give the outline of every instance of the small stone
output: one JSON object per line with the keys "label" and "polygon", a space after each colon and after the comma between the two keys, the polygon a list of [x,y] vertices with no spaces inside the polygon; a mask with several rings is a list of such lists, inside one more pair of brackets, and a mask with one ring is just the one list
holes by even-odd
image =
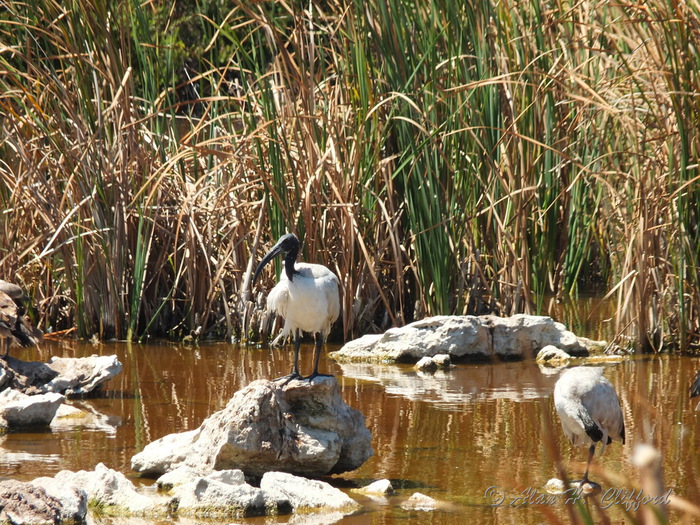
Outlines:
{"label": "small stone", "polygon": [[569,354],[553,345],[547,345],[538,352],[536,359],[537,363],[541,364],[545,364],[553,366],[565,366],[570,362],[571,358]]}
{"label": "small stone", "polygon": [[447,354],[440,354],[433,356],[433,360],[436,364],[438,368],[447,369],[451,367],[452,365],[450,356]]}
{"label": "small stone", "polygon": [[392,494],[394,491],[393,487],[391,483],[388,479],[380,479],[362,488],[356,489],[356,492],[369,495],[381,495]]}
{"label": "small stone", "polygon": [[55,416],[58,409],[65,399],[63,395],[56,393],[29,396],[17,390],[6,389],[0,393],[0,428],[11,429],[16,429],[30,427],[44,427],[49,425]]}
{"label": "small stone", "polygon": [[421,371],[428,372],[432,372],[436,371],[438,367],[437,364],[432,357],[424,356],[416,363],[415,368]]}
{"label": "small stone", "polygon": [[550,494],[556,495],[565,493],[565,485],[563,481],[557,478],[551,478],[547,483],[543,489]]}
{"label": "small stone", "polygon": [[438,508],[438,504],[437,500],[418,492],[417,492],[401,504],[401,508],[406,510],[429,511],[435,510]]}

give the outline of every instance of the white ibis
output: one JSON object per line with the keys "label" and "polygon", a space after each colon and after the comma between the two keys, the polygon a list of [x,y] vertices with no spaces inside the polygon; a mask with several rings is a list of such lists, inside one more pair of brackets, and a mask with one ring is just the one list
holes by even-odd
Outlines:
{"label": "white ibis", "polygon": [[293,234],[287,234],[282,236],[260,262],[255,271],[252,282],[253,286],[264,266],[280,253],[285,253],[283,270],[278,283],[269,293],[267,299],[267,308],[284,317],[285,321],[282,333],[282,337],[292,334],[294,338],[295,354],[292,372],[286,379],[296,379],[301,378],[298,367],[299,350],[303,331],[313,334],[315,339],[314,366],[313,373],[305,378],[310,380],[318,376],[318,365],[322,345],[329,332],[334,321],[338,318],[340,309],[338,277],[323,265],[296,262],[299,249],[299,239]]}
{"label": "white ibis", "polygon": [[43,336],[42,332],[31,324],[24,314],[25,310],[23,302],[28,299],[20,287],[2,280],[0,280],[0,336],[5,352],[2,358],[6,359],[9,353],[9,349],[14,346],[28,347],[39,343],[43,340]]}
{"label": "white ibis", "polygon": [[599,367],[574,367],[564,372],[558,380],[554,389],[554,401],[564,432],[574,446],[590,446],[587,467],[583,478],[578,484],[582,489],[586,483],[590,484],[588,477],[589,468],[598,442],[602,442],[601,455],[607,445],[616,439],[625,444],[625,431],[623,417],[619,399],[611,383],[602,375],[603,369]]}

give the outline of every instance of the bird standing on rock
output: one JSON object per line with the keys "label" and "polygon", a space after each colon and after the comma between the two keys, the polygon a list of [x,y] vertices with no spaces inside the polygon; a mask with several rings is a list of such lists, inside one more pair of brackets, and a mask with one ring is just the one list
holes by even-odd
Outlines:
{"label": "bird standing on rock", "polygon": [[41,331],[32,325],[24,314],[26,309],[24,303],[28,298],[20,287],[0,279],[0,338],[5,351],[2,358],[6,359],[9,353],[9,349],[14,346],[29,347],[37,344],[43,341],[43,335]]}
{"label": "bird standing on rock", "polygon": [[564,372],[555,384],[554,393],[554,401],[564,432],[574,446],[583,445],[590,445],[587,467],[583,479],[576,483],[582,488],[588,483],[594,489],[596,484],[591,483],[588,478],[589,468],[598,442],[602,442],[602,455],[607,444],[617,439],[625,444],[625,427],[619,399],[612,385],[602,374],[603,369],[599,367],[574,367]]}
{"label": "bird standing on rock", "polygon": [[255,271],[252,282],[254,285],[263,267],[279,254],[284,253],[283,269],[278,283],[269,293],[267,299],[267,308],[284,317],[285,321],[281,337],[285,337],[291,333],[294,338],[295,353],[293,369],[291,374],[282,378],[289,380],[302,378],[298,368],[299,350],[303,331],[315,336],[314,367],[312,374],[304,378],[310,380],[322,374],[318,374],[318,364],[322,346],[340,312],[339,283],[338,277],[323,265],[296,262],[299,249],[299,239],[293,234],[287,234],[282,236],[260,262]]}

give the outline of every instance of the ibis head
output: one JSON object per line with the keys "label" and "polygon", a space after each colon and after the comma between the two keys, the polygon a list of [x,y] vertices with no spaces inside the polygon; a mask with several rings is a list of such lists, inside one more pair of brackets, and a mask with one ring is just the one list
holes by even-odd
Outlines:
{"label": "ibis head", "polygon": [[254,285],[257,279],[259,274],[262,270],[273,258],[282,253],[286,254],[284,259],[285,271],[290,281],[293,281],[293,277],[296,272],[294,268],[294,263],[297,257],[299,248],[299,241],[295,234],[290,233],[282,236],[278,241],[263,258],[258,265],[253,275],[252,285]]}

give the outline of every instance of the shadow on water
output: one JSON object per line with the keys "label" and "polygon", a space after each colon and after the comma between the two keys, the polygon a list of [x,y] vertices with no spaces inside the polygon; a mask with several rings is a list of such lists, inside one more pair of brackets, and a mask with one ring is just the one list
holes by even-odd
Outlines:
{"label": "shadow on water", "polygon": [[[568,474],[574,479],[585,470],[586,449],[574,449],[563,435],[551,398],[558,371],[542,370],[532,361],[471,365],[466,363],[433,375],[420,374],[407,365],[339,365],[324,356],[320,369],[337,375],[345,402],[363,412],[373,436],[374,456],[358,470],[327,480],[359,499],[366,509],[361,515],[342,518],[342,523],[457,522],[466,515],[480,523],[543,523],[549,514],[568,522],[566,509],[561,501],[551,505],[527,504],[517,499],[528,489],[541,491],[549,479],[559,475],[549,442],[559,451]],[[235,391],[257,379],[281,377],[291,369],[293,350],[218,344],[187,346],[171,344],[89,344],[46,341],[40,349],[15,351],[17,358],[47,360],[53,355],[76,356],[117,354],[124,366],[122,374],[111,380],[99,397],[69,401],[92,414],[86,423],[63,422],[48,432],[0,435],[0,477],[26,480],[63,470],[93,469],[100,462],[127,475],[138,484],[151,484],[130,473],[130,458],[148,443],[166,434],[197,428],[208,415],[224,407]],[[695,454],[700,440],[700,413],[694,411],[696,401],[688,399],[688,386],[700,364],[700,359],[666,357],[651,359],[637,359],[607,366],[605,373],[620,394],[627,428],[628,444],[611,443],[603,456],[597,455],[590,474],[605,487],[632,488],[638,475],[628,460],[635,443],[651,442],[663,452],[665,482],[676,494],[692,501],[699,501],[700,455]],[[390,478],[397,494],[377,499],[359,496],[350,490],[382,478]],[[417,491],[444,502],[435,512],[406,511],[398,505]],[[501,505],[490,506],[485,491],[495,486],[505,498]],[[605,510],[614,522],[625,521],[624,507],[618,503]],[[302,346],[302,374],[311,368],[312,345]],[[289,517],[239,520],[248,523],[285,523]]]}

